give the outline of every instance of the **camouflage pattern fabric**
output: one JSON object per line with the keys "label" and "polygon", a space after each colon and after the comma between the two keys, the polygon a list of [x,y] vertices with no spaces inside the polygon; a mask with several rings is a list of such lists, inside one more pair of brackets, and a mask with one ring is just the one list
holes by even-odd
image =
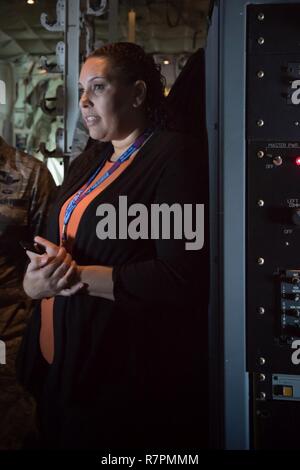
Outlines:
{"label": "camouflage pattern fabric", "polygon": [[55,194],[55,184],[45,165],[27,154],[8,146],[0,136],[0,339],[5,343],[6,355],[6,364],[0,364],[0,449],[17,449],[22,447],[24,438],[28,433],[34,420],[34,402],[22,389],[17,383],[15,375],[15,360],[24,330],[32,309],[32,301],[28,299],[22,288],[22,282],[28,259],[18,242],[22,240],[31,241],[36,234],[42,234],[51,197]]}
{"label": "camouflage pattern fabric", "polygon": [[0,365],[0,414],[1,418],[0,431],[0,450],[17,450],[32,446],[38,441],[38,428],[36,422],[36,405],[34,399],[17,383],[15,373],[15,364],[16,358],[21,341],[21,336],[12,340],[6,341],[6,365]]}

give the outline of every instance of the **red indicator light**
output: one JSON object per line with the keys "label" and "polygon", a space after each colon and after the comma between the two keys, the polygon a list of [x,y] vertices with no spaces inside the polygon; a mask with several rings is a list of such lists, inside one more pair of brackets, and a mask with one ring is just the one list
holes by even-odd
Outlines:
{"label": "red indicator light", "polygon": [[300,166],[300,156],[298,157],[296,157],[295,162],[296,165],[299,166]]}

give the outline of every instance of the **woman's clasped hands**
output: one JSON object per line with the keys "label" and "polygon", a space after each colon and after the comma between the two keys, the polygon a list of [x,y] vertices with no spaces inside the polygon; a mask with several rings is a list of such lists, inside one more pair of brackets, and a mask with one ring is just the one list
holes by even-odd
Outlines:
{"label": "woman's clasped hands", "polygon": [[53,243],[41,237],[37,236],[33,240],[44,247],[46,251],[42,256],[29,251],[26,252],[30,260],[29,264],[26,271],[23,283],[23,287],[27,295],[34,299],[39,299],[53,297],[57,295],[68,296],[73,295],[85,286],[80,280],[78,268],[76,263],[64,247],[60,247]]}

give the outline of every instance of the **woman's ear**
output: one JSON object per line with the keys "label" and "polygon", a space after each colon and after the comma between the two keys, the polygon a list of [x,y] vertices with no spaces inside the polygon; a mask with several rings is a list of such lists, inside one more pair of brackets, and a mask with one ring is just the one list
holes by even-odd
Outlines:
{"label": "woman's ear", "polygon": [[137,108],[140,106],[145,102],[146,98],[147,91],[147,87],[146,83],[142,80],[137,80],[134,84],[134,96],[133,107]]}

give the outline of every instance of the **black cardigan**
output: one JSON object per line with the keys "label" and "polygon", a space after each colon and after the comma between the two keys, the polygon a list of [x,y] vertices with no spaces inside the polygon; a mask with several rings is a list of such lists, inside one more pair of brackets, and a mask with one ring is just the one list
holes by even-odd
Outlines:
{"label": "black cardigan", "polygon": [[[41,356],[39,345],[40,311],[37,307],[25,335],[18,362],[18,373],[21,381],[36,397],[39,404],[41,423],[46,445],[61,448],[86,448],[163,446],[206,446],[207,424],[207,391],[208,387],[207,364],[207,314],[209,270],[208,265],[208,180],[206,144],[188,140],[180,134],[167,131],[158,131],[143,147],[131,164],[100,194],[93,200],[81,218],[72,254],[78,265],[104,265],[113,267],[114,293],[115,301],[81,294],[68,297],[56,296],[54,310],[55,355],[53,364],[49,366]],[[119,195],[126,195],[128,204],[143,203],[150,209],[150,203],[205,203],[206,226],[204,247],[197,251],[186,251],[185,240],[110,240],[98,240],[95,227],[99,221],[95,211],[100,203],[112,203],[117,211]],[[111,144],[106,144],[95,160],[99,147],[95,146],[88,150],[87,158],[93,157],[89,172],[71,184],[49,216],[48,238],[58,244],[58,215],[63,202],[83,184],[101,160],[111,155]],[[76,173],[76,161],[69,177],[69,182]]]}

